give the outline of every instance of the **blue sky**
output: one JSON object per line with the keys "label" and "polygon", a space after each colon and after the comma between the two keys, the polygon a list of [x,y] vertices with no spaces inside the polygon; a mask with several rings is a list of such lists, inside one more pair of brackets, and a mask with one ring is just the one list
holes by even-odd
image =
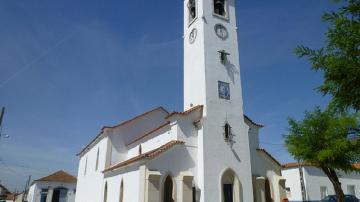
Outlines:
{"label": "blue sky", "polygon": [[[132,117],[154,107],[163,106],[170,111],[182,111],[182,99],[183,33],[182,0],[167,0],[147,1],[143,0],[119,1],[82,0],[72,1],[16,0],[18,1],[0,1],[0,106],[6,106],[3,131],[12,137],[0,140],[0,182],[12,189],[23,189],[27,174],[35,179],[61,169],[76,175],[78,160],[75,154],[97,134],[103,125],[112,125]],[[269,1],[238,0],[237,7],[241,71],[245,112],[254,120],[267,126],[261,131],[261,144],[281,162],[293,161],[282,146],[282,135],[287,131],[287,116],[301,118],[304,110],[312,109],[316,105],[325,106],[329,99],[313,91],[322,81],[321,73],[312,72],[308,62],[294,56],[293,50],[296,45],[303,44],[319,48],[324,42],[324,33],[326,26],[320,19],[323,11],[333,9],[337,6],[329,1],[305,0],[291,1],[285,0]]]}

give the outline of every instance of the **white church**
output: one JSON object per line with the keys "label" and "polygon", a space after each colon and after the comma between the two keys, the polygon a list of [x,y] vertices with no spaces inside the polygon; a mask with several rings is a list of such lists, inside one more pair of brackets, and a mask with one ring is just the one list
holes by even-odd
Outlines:
{"label": "white church", "polygon": [[235,0],[184,0],[184,112],[170,112],[161,107],[153,109],[115,126],[103,127],[100,133],[84,148],[77,154],[80,158],[75,202],[254,202],[280,202],[286,197],[285,182],[281,175],[281,164],[263,149],[259,148],[259,131],[263,126],[254,122],[243,113],[243,106],[240,71],[236,19]]}

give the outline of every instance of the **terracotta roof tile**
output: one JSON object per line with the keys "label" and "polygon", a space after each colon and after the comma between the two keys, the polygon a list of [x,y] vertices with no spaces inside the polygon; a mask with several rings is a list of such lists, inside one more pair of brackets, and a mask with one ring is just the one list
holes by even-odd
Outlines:
{"label": "terracotta roof tile", "polygon": [[177,145],[181,145],[185,144],[185,142],[176,140],[173,140],[161,146],[160,147],[145,153],[129,159],[119,163],[104,170],[103,173],[117,169],[131,164],[142,160],[151,159],[156,157],[165,152],[173,147]]}
{"label": "terracotta roof tile", "polygon": [[161,110],[162,110],[168,114],[170,113],[162,107],[158,107],[156,108],[151,110],[134,117],[130,119],[113,126],[106,126],[102,127],[102,128],[99,134],[95,136],[95,138],[90,141],[90,143],[85,146],[77,155],[80,155],[85,151],[94,143],[100,138],[103,133],[105,129],[110,128],[115,128],[129,123],[135,120],[153,112],[160,109]]}
{"label": "terracotta roof tile", "polygon": [[171,117],[175,115],[186,115],[198,109],[203,109],[203,105],[198,105],[194,107],[193,107],[190,109],[186,111],[182,112],[173,112],[169,114],[166,118],[166,119]]}
{"label": "terracotta roof tile", "polygon": [[5,200],[14,201],[16,199],[14,194],[8,194],[7,193],[6,198]]}
{"label": "terracotta roof tile", "polygon": [[269,153],[264,149],[263,148],[259,148],[256,150],[262,152],[266,155],[278,165],[281,167],[282,166],[280,162],[277,160]]}
{"label": "terracotta roof tile", "polygon": [[295,168],[300,166],[298,165],[305,166],[314,166],[314,164],[306,163],[300,163],[300,164],[296,162],[290,162],[292,163],[287,163],[282,165],[282,167],[286,169],[287,168]]}
{"label": "terracotta roof tile", "polygon": [[58,182],[71,183],[75,183],[77,182],[77,178],[61,170],[61,171],[56,172],[48,176],[35,180],[33,181],[36,182],[44,181],[49,182]]}
{"label": "terracotta roof tile", "polygon": [[[305,166],[312,166],[316,167],[316,165],[315,164],[307,163],[302,163],[300,164],[296,162],[292,162],[292,163],[283,164],[282,167],[286,169],[287,168],[295,168],[300,166],[298,165]],[[359,169],[360,169],[360,163],[357,163],[353,164],[353,167]]]}
{"label": "terracotta roof tile", "polygon": [[253,125],[261,128],[265,126],[257,123],[256,123],[246,115],[244,113],[244,116],[245,120],[246,120],[252,124]]}

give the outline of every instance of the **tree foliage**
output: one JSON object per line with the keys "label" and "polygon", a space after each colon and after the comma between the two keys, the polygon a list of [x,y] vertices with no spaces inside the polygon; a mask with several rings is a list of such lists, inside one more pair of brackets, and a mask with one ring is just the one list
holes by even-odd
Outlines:
{"label": "tree foliage", "polygon": [[329,23],[329,27],[326,33],[326,44],[324,48],[315,50],[305,46],[299,46],[295,49],[295,53],[300,57],[305,57],[311,62],[313,71],[323,71],[324,75],[324,83],[317,89],[322,93],[332,95],[333,100],[332,101],[338,109],[343,110],[351,109],[360,110],[360,0],[344,0],[347,4],[335,11],[327,12],[323,15],[323,21]]}
{"label": "tree foliage", "polygon": [[305,112],[305,118],[301,121],[297,121],[293,118],[289,118],[289,132],[285,137],[286,146],[288,150],[296,159],[322,167],[326,167],[336,170],[342,170],[346,172],[355,171],[360,172],[353,167],[353,164],[360,161],[360,139],[350,139],[349,136],[353,131],[355,129],[359,127],[359,114],[338,113],[331,107],[322,112],[318,106],[314,111],[309,112]]}

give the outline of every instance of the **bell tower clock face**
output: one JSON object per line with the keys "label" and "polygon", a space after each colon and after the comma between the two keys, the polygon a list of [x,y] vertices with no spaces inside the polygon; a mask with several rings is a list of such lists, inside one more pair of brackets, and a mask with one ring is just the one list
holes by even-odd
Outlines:
{"label": "bell tower clock face", "polygon": [[223,40],[226,40],[228,38],[229,34],[226,28],[226,27],[221,24],[216,24],[214,28],[215,30],[216,35]]}
{"label": "bell tower clock face", "polygon": [[195,42],[197,35],[197,29],[196,28],[192,29],[192,30],[189,36],[189,43],[192,44]]}

